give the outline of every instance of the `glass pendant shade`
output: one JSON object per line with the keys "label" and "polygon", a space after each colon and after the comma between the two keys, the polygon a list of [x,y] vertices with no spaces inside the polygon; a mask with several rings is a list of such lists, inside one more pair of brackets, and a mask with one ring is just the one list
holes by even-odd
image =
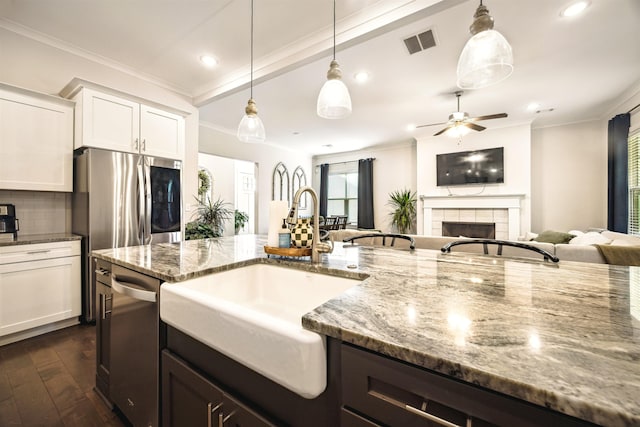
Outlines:
{"label": "glass pendant shade", "polygon": [[477,33],[468,40],[460,56],[457,67],[457,86],[463,89],[478,89],[495,84],[509,77],[513,70],[513,56],[511,47],[505,38],[497,31],[491,29]]}
{"label": "glass pendant shade", "polygon": [[250,99],[246,108],[245,109],[245,114],[241,120],[238,129],[237,136],[240,141],[250,143],[258,143],[262,142],[266,139],[265,128],[260,118],[257,114],[256,105],[254,100]]}
{"label": "glass pendant shade", "polygon": [[318,116],[328,119],[339,119],[344,118],[350,115],[352,111],[352,105],[350,95],[347,86],[341,81],[341,72],[337,63],[334,59],[327,74],[328,79],[324,84],[320,91],[317,102],[317,112]]}

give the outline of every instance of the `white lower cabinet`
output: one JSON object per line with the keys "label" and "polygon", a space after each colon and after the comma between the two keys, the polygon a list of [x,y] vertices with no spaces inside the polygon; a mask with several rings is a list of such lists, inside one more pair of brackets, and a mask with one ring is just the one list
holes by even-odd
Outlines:
{"label": "white lower cabinet", "polygon": [[[5,246],[0,247],[0,344],[17,340],[39,334],[35,328],[56,324],[71,319],[73,323],[77,323],[77,319],[81,312],[81,282],[80,241],[64,241],[49,243]],[[23,336],[18,333],[32,329],[29,334]],[[16,339],[6,338],[10,335]],[[48,331],[45,327],[42,332]],[[59,327],[67,325],[63,323]],[[48,330],[58,329],[54,327]]]}

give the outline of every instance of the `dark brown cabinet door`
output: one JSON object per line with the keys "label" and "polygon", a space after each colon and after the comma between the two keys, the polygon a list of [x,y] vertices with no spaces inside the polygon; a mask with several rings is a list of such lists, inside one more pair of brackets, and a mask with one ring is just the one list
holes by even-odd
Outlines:
{"label": "dark brown cabinet door", "polygon": [[109,401],[110,368],[111,350],[110,345],[112,296],[111,289],[108,285],[110,278],[110,264],[101,261],[96,264],[94,260],[95,271],[93,274],[96,285],[96,306],[97,310],[96,317],[96,389]]}
{"label": "dark brown cabinet door", "polygon": [[161,357],[162,369],[162,427],[271,427],[282,426],[284,424],[273,423],[233,397],[223,392],[206,378],[168,350],[164,350]]}
{"label": "dark brown cabinet door", "polygon": [[181,360],[171,355],[168,351],[164,350],[161,357],[162,369],[162,427],[217,427],[220,421],[219,417],[222,413],[223,393],[206,379],[187,365]]}

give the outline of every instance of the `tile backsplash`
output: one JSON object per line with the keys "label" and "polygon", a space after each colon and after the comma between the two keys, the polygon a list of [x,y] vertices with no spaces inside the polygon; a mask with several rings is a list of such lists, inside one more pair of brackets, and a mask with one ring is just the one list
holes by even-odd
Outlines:
{"label": "tile backsplash", "polygon": [[47,233],[60,233],[71,232],[71,193],[54,192],[20,191],[0,190],[0,204],[15,204],[16,216],[19,220],[19,235],[27,235]]}

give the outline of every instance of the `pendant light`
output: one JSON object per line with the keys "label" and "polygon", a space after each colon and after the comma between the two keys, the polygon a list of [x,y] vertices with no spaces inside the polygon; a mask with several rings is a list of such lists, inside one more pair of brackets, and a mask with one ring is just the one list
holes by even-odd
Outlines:
{"label": "pendant light", "polygon": [[335,58],[336,36],[336,3],[335,0],[333,2],[333,59],[330,64],[330,67],[327,73],[327,79],[320,91],[317,102],[317,112],[318,116],[328,119],[339,119],[344,118],[351,114],[352,108],[351,100],[348,89],[342,81],[342,72]]}
{"label": "pendant light", "polygon": [[240,141],[245,142],[254,143],[263,142],[266,138],[264,126],[257,114],[256,104],[253,98],[253,31],[253,12],[254,8],[253,4],[253,0],[251,0],[251,51],[250,98],[245,109],[245,114],[241,120],[238,129],[237,136]]}
{"label": "pendant light", "polygon": [[494,21],[486,7],[481,2],[474,15],[474,20],[469,30],[473,36],[468,40],[460,56],[457,67],[457,85],[463,89],[478,89],[495,84],[509,77],[513,70],[513,56],[511,47],[505,38],[498,32],[493,30]]}

